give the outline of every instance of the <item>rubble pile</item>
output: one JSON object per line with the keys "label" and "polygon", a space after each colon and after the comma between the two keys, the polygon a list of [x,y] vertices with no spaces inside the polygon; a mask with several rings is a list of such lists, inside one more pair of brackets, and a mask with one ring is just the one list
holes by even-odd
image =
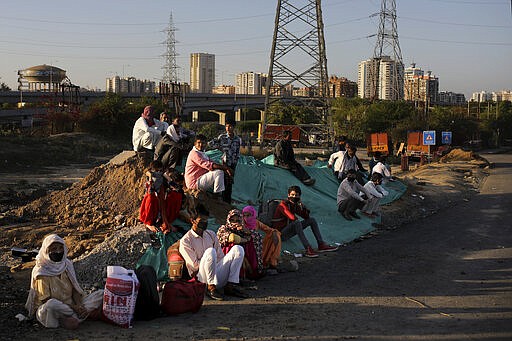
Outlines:
{"label": "rubble pile", "polygon": [[141,224],[133,227],[124,227],[114,232],[100,244],[96,245],[93,249],[74,260],[74,265],[78,280],[85,288],[103,288],[104,284],[103,279],[106,278],[106,268],[113,265],[122,266],[128,269],[135,269],[135,265],[145,252],[148,245],[148,239],[145,227]]}
{"label": "rubble pile", "polygon": [[449,152],[449,153],[445,155],[439,160],[441,163],[445,163],[455,161],[470,161],[476,158],[472,151],[465,151],[461,149],[454,149]]}
{"label": "rubble pile", "polygon": [[144,173],[149,162],[146,157],[132,153],[120,159],[116,157],[118,162],[110,162],[95,168],[81,181],[74,184],[64,190],[53,192],[24,206],[5,213],[14,217],[22,217],[25,226],[31,233],[23,233],[23,240],[19,240],[20,234],[15,228],[11,231],[7,230],[0,238],[0,242],[5,245],[10,245],[22,243],[24,247],[35,248],[40,245],[45,235],[49,233],[57,233],[66,239],[69,247],[70,257],[75,258],[90,250],[97,244],[101,242],[118,226],[134,226],[138,224],[137,220],[140,203],[144,193]]}

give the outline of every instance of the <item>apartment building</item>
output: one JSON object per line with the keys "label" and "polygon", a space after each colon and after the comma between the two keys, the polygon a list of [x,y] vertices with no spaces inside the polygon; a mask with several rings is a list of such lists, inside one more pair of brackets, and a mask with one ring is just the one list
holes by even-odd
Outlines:
{"label": "apartment building", "polygon": [[416,63],[412,63],[411,66],[404,70],[404,99],[411,101],[427,102],[431,104],[436,104],[439,100],[439,81],[436,76],[432,75],[431,71],[424,72],[421,68],[416,67]]}
{"label": "apartment building", "polygon": [[263,93],[263,89],[266,85],[267,75],[262,73],[252,72],[241,73],[236,75],[236,93],[240,94],[261,95]]}
{"label": "apartment building", "polygon": [[371,98],[375,96],[377,99],[388,100],[396,100],[403,99],[403,77],[404,69],[402,64],[400,64],[393,60],[388,56],[384,56],[381,58],[373,58],[359,63],[358,68],[358,80],[357,84],[358,90],[358,96],[362,98]]}
{"label": "apartment building", "polygon": [[211,93],[213,88],[215,85],[215,55],[211,54],[203,53],[191,53],[190,58],[190,88],[191,92],[196,93]]}
{"label": "apartment building", "polygon": [[356,97],[358,93],[358,87],[356,82],[351,81],[344,77],[338,77],[334,75],[329,78],[329,93],[331,97],[345,97],[349,98]]}

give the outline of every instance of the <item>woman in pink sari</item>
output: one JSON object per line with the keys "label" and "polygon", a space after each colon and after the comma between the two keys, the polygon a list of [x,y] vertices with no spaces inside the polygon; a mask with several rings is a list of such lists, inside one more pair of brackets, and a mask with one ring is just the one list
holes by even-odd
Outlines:
{"label": "woman in pink sari", "polygon": [[[277,274],[277,266],[280,258],[281,248],[281,233],[277,230],[270,227],[257,220],[257,213],[254,207],[250,206],[243,207],[242,213],[244,225],[247,229],[251,231],[252,241],[253,239],[258,259],[259,266],[261,270],[266,269],[267,274]],[[264,238],[256,231],[261,231],[265,234]]]}

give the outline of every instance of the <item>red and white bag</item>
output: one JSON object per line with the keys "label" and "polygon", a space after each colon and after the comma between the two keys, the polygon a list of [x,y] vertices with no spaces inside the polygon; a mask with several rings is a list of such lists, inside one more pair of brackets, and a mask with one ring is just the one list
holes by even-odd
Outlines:
{"label": "red and white bag", "polygon": [[103,299],[103,310],[102,315],[104,320],[118,325],[125,328],[131,328],[133,320],[136,302],[139,286],[139,282],[135,273],[133,270],[129,270],[119,266],[107,266],[107,277]]}

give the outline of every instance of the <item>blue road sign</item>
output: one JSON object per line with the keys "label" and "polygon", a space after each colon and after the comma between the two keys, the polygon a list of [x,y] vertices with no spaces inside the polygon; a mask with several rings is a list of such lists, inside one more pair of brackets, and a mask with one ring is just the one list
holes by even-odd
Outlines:
{"label": "blue road sign", "polygon": [[434,145],[436,144],[435,131],[423,131],[423,145]]}
{"label": "blue road sign", "polygon": [[450,132],[443,131],[442,134],[442,143],[445,144],[451,144],[452,142],[452,134],[451,130]]}

